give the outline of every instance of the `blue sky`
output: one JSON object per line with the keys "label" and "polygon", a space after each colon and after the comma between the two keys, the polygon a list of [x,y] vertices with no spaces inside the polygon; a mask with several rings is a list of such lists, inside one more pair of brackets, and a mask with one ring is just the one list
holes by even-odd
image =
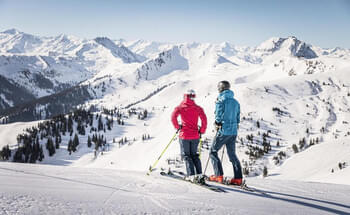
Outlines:
{"label": "blue sky", "polygon": [[128,0],[124,1],[100,0],[93,1],[86,0],[0,0],[0,31],[13,28],[32,34],[50,36],[57,35],[62,33],[87,38],[93,38],[99,36],[107,36],[114,39],[123,38],[129,40],[141,39],[157,41],[180,42],[220,42],[227,41],[234,44],[254,46],[273,36],[284,37],[293,35],[300,39],[312,44],[323,47],[341,47],[350,48],[350,0],[307,0],[301,1],[295,0],[291,1],[277,0],[248,0],[244,1],[224,0],[201,1],[193,0]]}

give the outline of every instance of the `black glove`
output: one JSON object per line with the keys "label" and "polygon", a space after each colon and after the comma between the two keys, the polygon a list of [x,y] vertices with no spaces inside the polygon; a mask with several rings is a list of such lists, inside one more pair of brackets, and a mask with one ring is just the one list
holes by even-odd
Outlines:
{"label": "black glove", "polygon": [[202,132],[201,134],[200,129],[199,127],[198,133],[200,138],[201,138]]}
{"label": "black glove", "polygon": [[221,129],[222,125],[222,123],[220,122],[215,121],[215,123],[214,124],[217,131],[220,129]]}

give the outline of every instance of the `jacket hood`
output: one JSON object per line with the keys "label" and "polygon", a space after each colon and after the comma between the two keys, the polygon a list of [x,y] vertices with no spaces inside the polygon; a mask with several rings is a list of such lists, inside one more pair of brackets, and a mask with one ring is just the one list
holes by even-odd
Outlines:
{"label": "jacket hood", "polygon": [[234,92],[231,90],[225,90],[219,94],[219,98],[233,98],[234,96]]}
{"label": "jacket hood", "polygon": [[195,104],[194,100],[190,99],[188,96],[184,96],[184,100],[181,102],[181,106],[190,106],[195,105]]}

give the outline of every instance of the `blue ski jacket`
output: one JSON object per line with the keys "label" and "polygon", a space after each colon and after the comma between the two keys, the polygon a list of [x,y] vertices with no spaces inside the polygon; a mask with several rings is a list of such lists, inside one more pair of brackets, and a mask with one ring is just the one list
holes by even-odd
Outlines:
{"label": "blue ski jacket", "polygon": [[221,124],[221,128],[218,132],[219,134],[224,135],[237,135],[238,125],[240,122],[240,105],[236,99],[234,99],[234,95],[233,91],[229,90],[225,90],[219,94],[217,98],[215,110],[215,119],[216,123]]}

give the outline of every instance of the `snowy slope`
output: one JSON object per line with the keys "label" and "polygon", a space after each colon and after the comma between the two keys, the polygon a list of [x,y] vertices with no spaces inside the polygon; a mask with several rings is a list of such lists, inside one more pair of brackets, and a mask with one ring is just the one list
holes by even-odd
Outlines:
{"label": "snowy slope", "polygon": [[[256,134],[272,130],[273,134],[271,139],[274,150],[251,165],[253,177],[253,172],[260,174],[263,166],[268,166],[271,177],[279,176],[288,179],[302,179],[308,181],[314,181],[331,182],[348,184],[348,180],[343,180],[347,174],[348,168],[332,173],[330,167],[336,169],[338,162],[350,162],[346,156],[335,156],[330,159],[322,159],[330,152],[329,141],[333,141],[336,137],[340,139],[339,144],[335,145],[333,152],[345,151],[347,144],[343,148],[340,142],[346,144],[346,138],[349,125],[343,122],[350,118],[348,111],[348,102],[349,83],[343,78],[347,76],[347,71],[332,73],[332,79],[329,79],[329,74],[318,74],[282,79],[268,83],[264,82],[238,84],[233,87],[237,98],[241,102],[242,116],[248,119],[252,116],[253,120],[242,120],[240,136],[244,138],[245,146],[238,142],[237,149],[241,161],[249,161],[249,157],[245,154],[248,145],[245,136],[252,133],[259,138]],[[174,131],[169,121],[173,107],[180,103],[183,91],[192,86],[198,93],[196,102],[203,107],[208,116],[209,122],[209,128],[204,138],[212,139],[214,134],[212,123],[214,107],[213,103],[216,97],[215,86],[220,77],[212,77],[212,82],[205,82],[204,76],[196,81],[183,80],[165,88],[147,100],[136,105],[150,110],[150,118],[141,121],[134,116],[126,120],[126,125],[115,129],[108,136],[108,141],[111,145],[111,150],[94,160],[93,152],[82,147],[73,159],[66,152],[57,157],[44,160],[43,163],[54,164],[60,164],[62,160],[69,160],[70,165],[98,168],[108,168],[141,171],[145,171],[155,160],[168,142]],[[304,165],[298,172],[292,171],[300,162],[294,162],[294,165],[288,166],[291,161],[281,162],[282,166],[274,164],[273,158],[279,151],[285,151],[292,161],[297,155],[306,160],[309,158],[308,152],[319,154],[321,160],[326,163],[320,165],[315,161],[308,166]],[[291,144],[297,144],[302,137],[307,137],[307,142],[311,139],[318,137],[322,140],[320,144],[309,148],[295,155],[291,149]],[[167,167],[166,160],[179,157],[179,148],[177,140],[169,148],[160,162],[159,167]],[[113,137],[119,139],[123,137],[136,140],[130,144],[120,147],[112,142]],[[139,94],[140,89],[146,90],[146,83],[142,83],[134,89],[128,87],[128,98]],[[226,175],[233,175],[232,168],[226,156],[224,156],[224,168]],[[279,107],[288,114],[280,116],[273,111],[272,107]],[[141,134],[150,134],[152,138],[145,141],[141,140]],[[11,125],[1,125],[1,129],[12,131]],[[204,149],[202,161],[203,165],[207,158],[208,152]],[[255,124],[256,120],[260,120],[261,128],[256,128]],[[322,127],[326,128],[326,133],[319,132]],[[112,99],[105,104],[113,106]],[[278,139],[281,143],[280,147],[275,146]],[[16,140],[13,136],[12,145],[16,145]],[[209,164],[208,173],[213,172]],[[315,170],[313,173],[309,173],[310,168]],[[310,134],[304,132],[309,128]],[[317,170],[321,174],[313,174]],[[192,83],[199,83],[197,86]]]}
{"label": "snowy slope", "polygon": [[188,183],[166,178],[159,175],[146,176],[143,172],[120,171],[86,168],[63,167],[59,166],[27,165],[0,163],[0,180],[5,183],[0,183],[0,199],[1,213],[8,214],[147,214],[318,214],[350,214],[350,202],[347,196],[350,191],[350,187],[345,185],[338,185],[276,180],[248,179],[249,184],[265,192],[266,194],[245,192],[238,189],[226,188],[227,193],[216,193]]}
{"label": "snowy slope", "polygon": [[[303,153],[299,153],[287,160],[286,160],[285,164],[274,170],[271,173],[272,176],[269,178],[276,179],[299,180],[302,181],[315,181],[331,183],[344,184],[348,184],[350,176],[350,168],[340,169],[338,165],[340,161],[341,163],[346,162],[348,165],[350,161],[349,156],[350,151],[349,138],[335,141],[330,140],[324,143],[305,150]],[[334,171],[332,174],[332,170]]]}
{"label": "snowy slope", "polygon": [[[69,136],[64,137],[62,148],[56,156],[44,160],[42,164],[65,165],[98,169],[131,170],[144,172],[157,158],[175,132],[170,122],[170,116],[174,107],[180,103],[184,92],[190,87],[197,92],[196,102],[204,108],[209,120],[209,127],[203,138],[207,138],[209,145],[213,138],[213,116],[217,82],[225,79],[230,81],[236,97],[241,104],[242,120],[237,146],[237,152],[243,166],[249,169],[249,179],[257,175],[260,177],[264,166],[268,168],[268,178],[349,184],[349,162],[348,153],[350,85],[349,74],[350,70],[349,49],[324,49],[308,45],[294,37],[270,39],[255,48],[235,46],[229,43],[214,44],[204,43],[160,44],[141,41],[136,42],[114,41],[107,38],[97,38],[93,40],[82,40],[67,36],[44,38],[24,36],[31,41],[26,46],[23,40],[23,33],[12,30],[0,34],[2,58],[13,60],[13,64],[3,65],[1,72],[9,77],[14,74],[8,68],[30,65],[30,71],[39,70],[44,77],[49,77],[42,71],[50,61],[52,65],[63,68],[71,66],[71,70],[57,70],[61,76],[53,76],[52,80],[71,81],[69,74],[73,71],[76,76],[71,79],[88,87],[95,99],[86,102],[86,105],[109,108],[121,107],[125,113],[131,108],[147,109],[150,115],[144,120],[138,119],[136,115],[125,118],[126,124],[115,128],[106,135],[111,149],[95,159],[93,150],[86,148],[86,136],[79,136],[83,142],[76,153],[69,157],[66,149]],[[18,124],[0,125],[0,137],[6,137],[6,141],[0,143],[0,147],[10,144],[11,148],[16,148],[16,134],[32,124]],[[252,147],[262,148],[262,134],[270,130],[271,150],[255,160],[248,155]],[[167,160],[179,158],[178,140],[174,141],[161,159],[157,167],[168,168]],[[224,163],[225,175],[233,176],[232,168],[225,154]],[[119,147],[118,143],[113,143],[113,138],[118,140],[126,137],[133,142]],[[25,85],[25,76],[14,76],[14,81]],[[208,151],[203,149],[202,161],[203,166],[208,156]],[[306,139],[307,144],[299,148],[299,142],[302,137]],[[347,164],[341,171],[337,166],[340,161]],[[250,143],[247,139],[247,135],[254,135],[254,142]],[[294,154],[292,147],[293,143],[297,145],[299,152]],[[152,137],[147,140],[142,140],[142,134],[148,134]],[[308,143],[318,138],[320,143],[312,145]],[[311,157],[318,157],[312,162],[307,162]],[[210,164],[207,174],[213,173]],[[183,169],[183,163],[179,163],[179,168]],[[140,59],[138,55],[143,55],[145,60]],[[81,73],[74,72],[82,67]],[[51,40],[51,47],[45,47]],[[36,91],[35,85],[28,85]],[[300,189],[307,186],[303,182]],[[38,52],[47,57],[41,58]],[[261,126],[257,128],[257,120]]]}
{"label": "snowy slope", "polygon": [[116,41],[123,45],[124,45],[129,49],[135,53],[136,53],[147,58],[153,58],[157,57],[158,54],[164,51],[168,50],[172,48],[173,44],[162,43],[158,42],[153,42],[141,40],[137,40],[135,41]]}
{"label": "snowy slope", "polygon": [[[250,83],[241,83],[233,87],[237,98],[241,102],[242,114],[245,118],[253,117],[253,120],[242,120],[240,135],[246,143],[245,135],[261,133],[272,130],[274,134],[271,139],[273,151],[254,165],[258,174],[264,164],[272,169],[276,167],[272,159],[279,151],[285,151],[288,156],[294,156],[291,148],[291,144],[297,144],[301,138],[307,137],[307,141],[318,138],[324,140],[318,147],[333,140],[336,136],[342,140],[348,135],[349,125],[345,123],[349,118],[348,107],[349,99],[348,94],[350,86],[348,80],[343,78],[347,77],[348,70],[340,73],[331,73],[333,78],[329,79],[329,74],[306,75],[294,78],[285,78],[268,83],[260,81],[254,84]],[[198,94],[196,101],[205,109],[209,119],[209,128],[207,133],[204,137],[212,138],[214,134],[211,120],[213,116],[215,96],[215,85],[222,77],[212,77],[212,81],[207,83],[203,77],[195,81],[186,80],[177,82],[150,99],[137,105],[152,110],[153,117],[146,121],[146,126],[135,119],[130,122],[131,126],[126,129],[125,134],[132,137],[141,138],[136,133],[149,133],[155,138],[150,142],[137,141],[133,145],[113,151],[97,161],[87,165],[95,167],[102,166],[109,166],[110,162],[116,163],[113,168],[141,170],[146,169],[158,155],[172,135],[174,131],[169,121],[172,109],[181,102],[181,94],[189,87],[195,88]],[[176,142],[170,147],[163,160],[164,165],[166,157],[175,158],[179,153],[179,148]],[[329,167],[311,165],[316,169],[326,173],[335,180],[342,178],[331,173]],[[247,148],[238,144],[239,158],[246,160],[250,159],[245,154]],[[272,111],[273,107],[279,107],[289,114],[281,116]],[[225,158],[225,170],[228,175],[233,175],[232,170],[226,156]],[[307,178],[311,181],[321,181],[326,182],[330,179],[318,174],[314,179]],[[327,165],[337,165],[334,160],[348,162],[350,160],[337,157],[333,160],[329,160]],[[134,90],[129,89],[128,93],[131,97],[145,87],[141,85]],[[264,128],[259,129],[255,126],[256,119],[260,121]],[[299,176],[305,175],[308,169],[303,169]],[[275,147],[277,140],[281,141],[281,147]],[[203,156],[203,163],[207,159],[207,151]],[[136,155],[134,160],[127,159],[131,155]],[[326,133],[319,132],[322,127],[326,129]],[[314,150],[312,145],[306,152]],[[304,132],[310,128],[310,135]],[[348,184],[347,179],[341,182]],[[327,153],[329,149],[325,149],[323,153]]]}

